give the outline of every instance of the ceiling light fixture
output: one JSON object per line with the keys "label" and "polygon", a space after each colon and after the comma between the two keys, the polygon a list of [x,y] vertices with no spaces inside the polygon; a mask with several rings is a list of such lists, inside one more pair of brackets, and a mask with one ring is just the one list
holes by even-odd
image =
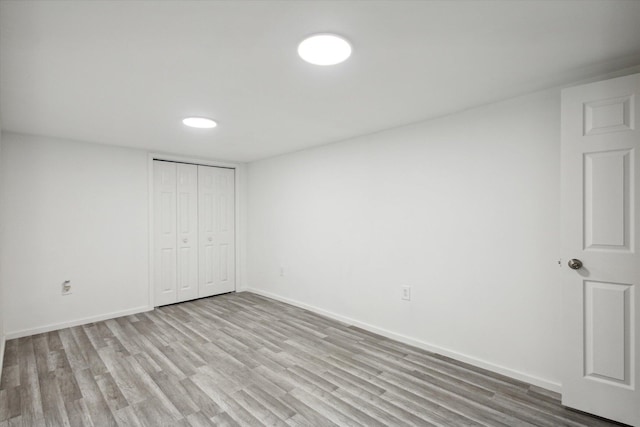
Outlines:
{"label": "ceiling light fixture", "polygon": [[352,50],[350,43],[343,38],[334,34],[317,34],[307,38],[300,43],[298,47],[298,54],[304,60],[312,64],[324,66],[337,64],[342,62],[350,57]]}
{"label": "ceiling light fixture", "polygon": [[216,127],[217,123],[213,120],[208,118],[200,117],[189,117],[182,120],[182,123],[187,126],[195,128],[200,128],[207,129]]}

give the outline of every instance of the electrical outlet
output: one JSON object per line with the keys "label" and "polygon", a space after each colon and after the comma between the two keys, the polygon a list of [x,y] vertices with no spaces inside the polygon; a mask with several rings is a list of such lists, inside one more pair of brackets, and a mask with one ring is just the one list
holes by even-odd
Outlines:
{"label": "electrical outlet", "polygon": [[406,301],[410,301],[411,299],[411,287],[409,286],[403,286],[402,289],[401,299]]}
{"label": "electrical outlet", "polygon": [[284,276],[285,274],[284,266],[283,268],[281,265],[280,270],[280,276]]}
{"label": "electrical outlet", "polygon": [[62,283],[62,286],[61,293],[64,297],[64,295],[68,295],[72,294],[71,287],[71,281],[69,280],[67,280]]}

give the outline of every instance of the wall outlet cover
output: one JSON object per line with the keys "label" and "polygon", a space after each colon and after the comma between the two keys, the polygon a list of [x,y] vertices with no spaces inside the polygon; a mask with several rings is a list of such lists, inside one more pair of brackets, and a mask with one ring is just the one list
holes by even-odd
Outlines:
{"label": "wall outlet cover", "polygon": [[411,299],[411,287],[409,286],[403,286],[402,289],[401,299],[406,301],[410,301]]}

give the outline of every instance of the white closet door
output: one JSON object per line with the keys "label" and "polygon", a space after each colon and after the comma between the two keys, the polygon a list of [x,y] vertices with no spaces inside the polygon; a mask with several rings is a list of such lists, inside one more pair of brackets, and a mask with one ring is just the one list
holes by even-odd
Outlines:
{"label": "white closet door", "polygon": [[564,270],[562,311],[564,320],[562,398],[563,405],[634,426],[640,426],[640,293],[640,182],[639,178],[640,152],[640,73],[565,89],[562,93],[562,189],[562,232],[563,258],[571,264]]}
{"label": "white closet door", "polygon": [[177,260],[176,252],[177,238],[176,227],[177,223],[176,218],[176,163],[154,161],[154,226],[155,230],[154,259],[155,305],[163,305],[177,302],[177,276],[176,272]]}
{"label": "white closet door", "polygon": [[182,164],[178,163],[177,168],[177,282],[177,301],[184,301],[198,297],[198,223],[197,200],[198,196],[197,165]]}
{"label": "white closet door", "polygon": [[234,169],[198,166],[199,218],[199,271],[199,297],[215,295],[235,290],[235,244]]}

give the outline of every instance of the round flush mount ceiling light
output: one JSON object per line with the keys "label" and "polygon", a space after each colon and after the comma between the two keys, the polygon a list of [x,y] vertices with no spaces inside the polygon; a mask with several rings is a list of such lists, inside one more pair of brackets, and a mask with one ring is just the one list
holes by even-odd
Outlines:
{"label": "round flush mount ceiling light", "polygon": [[317,34],[309,37],[302,41],[298,47],[298,54],[304,60],[312,64],[324,66],[337,64],[342,62],[350,57],[352,50],[350,43],[343,38],[334,34]]}
{"label": "round flush mount ceiling light", "polygon": [[182,120],[183,124],[190,127],[207,129],[216,127],[217,123],[213,120],[208,118],[200,117],[189,117]]}

